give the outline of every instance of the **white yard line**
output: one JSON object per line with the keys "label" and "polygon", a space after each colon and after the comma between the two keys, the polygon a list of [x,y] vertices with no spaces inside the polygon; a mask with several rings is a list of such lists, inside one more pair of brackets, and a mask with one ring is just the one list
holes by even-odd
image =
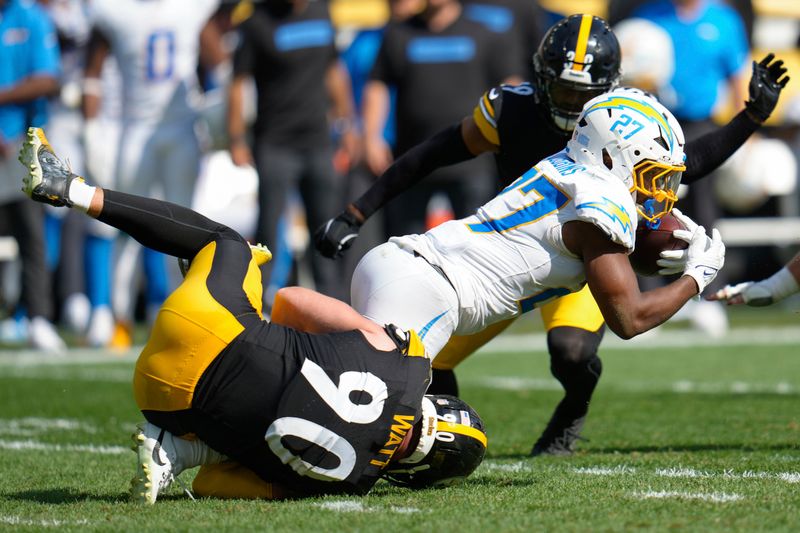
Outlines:
{"label": "white yard line", "polygon": [[[791,484],[800,483],[800,472],[769,472],[748,470],[737,472],[733,470],[716,471],[700,470],[689,467],[679,466],[668,468],[642,468],[624,464],[610,466],[597,466],[569,467],[570,471],[575,474],[593,476],[610,476],[631,475],[635,474],[649,476],[673,478],[699,478],[735,480],[757,479],[782,481]],[[516,473],[536,471],[537,467],[533,462],[520,461],[509,463],[488,459],[479,467],[483,470]]]}
{"label": "white yard line", "polygon": [[69,520],[47,519],[40,519],[26,518],[18,516],[0,516],[0,524],[16,525],[23,526],[50,527],[55,527],[79,525],[85,525],[89,524],[89,520]]}
{"label": "white yard line", "polygon": [[637,468],[625,465],[618,465],[613,467],[579,467],[572,470],[576,473],[581,474],[605,476],[611,476],[636,473]]}
{"label": "white yard line", "polygon": [[7,367],[35,367],[51,365],[61,366],[66,365],[105,364],[116,364],[122,362],[134,362],[143,348],[139,345],[123,352],[112,352],[106,349],[72,348],[65,355],[52,355],[35,350],[23,349],[19,350],[9,349],[0,351],[0,368]]}
{"label": "white yard line", "polygon": [[[800,394],[800,386],[783,381],[775,383],[756,383],[744,382],[739,380],[727,382],[706,382],[686,380],[671,381],[639,380],[615,381],[611,377],[604,386],[627,392],[638,392],[669,391],[679,394],[749,394],[760,393],[784,395],[795,395]],[[465,384],[498,390],[521,391],[560,391],[564,389],[554,378],[532,378],[508,376],[483,376],[478,378],[465,377],[459,381]]]}
{"label": "white yard line", "polygon": [[751,471],[735,472],[731,470],[727,470],[721,473],[698,470],[689,468],[677,467],[679,468],[656,469],[655,474],[662,477],[683,478],[713,478],[736,479],[775,479],[790,483],[800,483],[800,472],[783,472],[777,473],[758,471]]}
{"label": "white yard line", "polygon": [[322,509],[338,512],[385,512],[387,511],[400,514],[407,514],[421,512],[416,508],[391,506],[387,508],[383,507],[367,507],[362,501],[352,500],[342,500],[338,501],[328,501],[317,503],[316,506]]}
{"label": "white yard line", "polygon": [[87,433],[97,433],[97,427],[73,419],[51,418],[24,417],[26,418],[0,419],[0,435],[31,436],[54,431],[81,431]]}
{"label": "white yard line", "polygon": [[91,453],[107,455],[113,455],[126,454],[130,453],[130,448],[120,446],[81,444],[57,444],[47,443],[31,440],[10,440],[0,439],[0,449],[15,451],[26,451],[30,450],[61,453],[64,452],[72,452]]}
{"label": "white yard line", "polygon": [[646,491],[630,493],[634,498],[641,499],[668,499],[672,498],[676,499],[695,500],[707,501],[717,503],[725,503],[738,501],[744,499],[744,496],[733,493],[694,493],[678,491]]}
{"label": "white yard line", "polygon": [[748,471],[737,472],[730,470],[719,472],[700,470],[688,467],[657,468],[653,470],[645,470],[625,465],[610,467],[575,467],[572,472],[579,474],[606,476],[637,473],[654,475],[659,477],[678,478],[699,478],[732,479],[773,479],[793,484],[800,483],[800,472],[778,472]]}
{"label": "white yard line", "polygon": [[500,463],[490,460],[486,461],[483,461],[479,468],[490,471],[516,473],[531,471],[532,469],[530,464],[524,462],[506,463]]}
{"label": "white yard line", "polygon": [[60,381],[78,381],[120,383],[130,383],[133,378],[133,366],[127,364],[123,367],[114,367],[106,366],[99,368],[91,366],[56,366],[50,365],[37,367],[29,366],[16,367],[0,366],[0,377],[5,378],[30,379]]}
{"label": "white yard line", "polygon": [[[647,334],[628,340],[621,340],[608,331],[603,340],[603,347],[624,350],[632,350],[643,351],[682,347],[717,346],[724,347],[774,345],[800,345],[800,326],[781,327],[737,328],[731,330],[723,337],[718,339],[712,338],[700,332],[689,330],[660,330],[653,334]],[[533,352],[546,352],[546,333],[533,334],[501,335],[485,345],[479,352],[506,353]]]}

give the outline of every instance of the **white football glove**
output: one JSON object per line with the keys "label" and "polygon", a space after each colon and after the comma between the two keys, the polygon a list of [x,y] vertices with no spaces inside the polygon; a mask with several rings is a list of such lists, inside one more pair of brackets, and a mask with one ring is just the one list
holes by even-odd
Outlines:
{"label": "white football glove", "polygon": [[758,282],[750,281],[724,287],[708,298],[712,300],[725,300],[729,305],[744,304],[756,307],[767,306],[779,301],[800,290],[800,286],[792,274],[785,267],[769,278]]}
{"label": "white football glove", "polygon": [[702,293],[705,288],[715,277],[724,264],[725,248],[718,230],[713,228],[711,239],[708,237],[705,230],[702,226],[698,226],[695,230],[687,250],[687,259],[683,275],[691,276],[696,281],[698,288],[698,294]]}
{"label": "white football glove", "polygon": [[[680,249],[678,250],[669,250],[660,252],[660,258],[656,264],[662,268],[658,270],[658,275],[665,276],[679,274],[685,271],[688,254],[688,249]],[[673,237],[684,241],[690,243],[693,235],[698,226],[692,219],[685,215],[676,208],[671,211],[676,219],[684,225],[687,229],[678,229],[673,231]]]}

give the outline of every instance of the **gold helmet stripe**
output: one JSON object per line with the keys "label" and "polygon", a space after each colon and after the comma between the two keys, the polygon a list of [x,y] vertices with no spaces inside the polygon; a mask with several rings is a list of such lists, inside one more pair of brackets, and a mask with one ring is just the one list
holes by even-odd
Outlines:
{"label": "gold helmet stripe", "polygon": [[583,70],[584,63],[587,46],[593,20],[593,16],[589,14],[584,14],[582,17],[575,49],[575,54],[572,69],[575,70]]}
{"label": "gold helmet stripe", "polygon": [[437,420],[436,428],[437,432],[446,432],[459,434],[474,438],[480,442],[485,447],[487,447],[487,438],[485,434],[479,430],[475,428],[462,424],[455,423],[442,420]]}

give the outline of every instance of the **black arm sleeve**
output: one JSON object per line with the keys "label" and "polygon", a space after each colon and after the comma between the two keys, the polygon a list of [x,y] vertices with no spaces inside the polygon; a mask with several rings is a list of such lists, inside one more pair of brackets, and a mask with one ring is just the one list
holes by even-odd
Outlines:
{"label": "black arm sleeve", "polygon": [[686,170],[683,174],[682,183],[690,184],[704,177],[717,168],[741,146],[760,125],[749,118],[745,111],[741,111],[729,123],[686,144],[685,150],[686,158]]}
{"label": "black arm sleeve", "polygon": [[396,160],[361,197],[356,200],[353,204],[366,219],[383,206],[390,200],[411,187],[433,171],[439,168],[468,160],[475,157],[469,150],[464,142],[461,132],[460,122],[441,131],[427,140],[412,148]]}
{"label": "black arm sleeve", "polygon": [[221,239],[237,240],[246,245],[246,241],[235,231],[220,223],[215,222],[190,209],[174,204],[154,199],[142,197],[104,189],[104,201],[102,210],[97,219],[126,233],[143,245],[159,252],[190,260],[210,242]]}

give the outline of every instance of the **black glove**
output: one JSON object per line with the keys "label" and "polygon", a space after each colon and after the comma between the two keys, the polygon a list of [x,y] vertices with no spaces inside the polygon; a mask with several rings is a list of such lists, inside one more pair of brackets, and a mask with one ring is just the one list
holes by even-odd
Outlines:
{"label": "black glove", "polygon": [[789,76],[783,76],[787,71],[782,60],[772,61],[775,57],[773,53],[770,53],[758,63],[753,60],[753,71],[749,86],[749,98],[745,103],[747,110],[762,122],[766,121],[776,106],[781,91],[789,80]]}
{"label": "black glove", "polygon": [[349,248],[358,235],[361,225],[353,214],[348,211],[345,211],[322,225],[316,230],[314,235],[315,245],[318,251],[324,256],[332,259],[343,255],[343,252]]}

